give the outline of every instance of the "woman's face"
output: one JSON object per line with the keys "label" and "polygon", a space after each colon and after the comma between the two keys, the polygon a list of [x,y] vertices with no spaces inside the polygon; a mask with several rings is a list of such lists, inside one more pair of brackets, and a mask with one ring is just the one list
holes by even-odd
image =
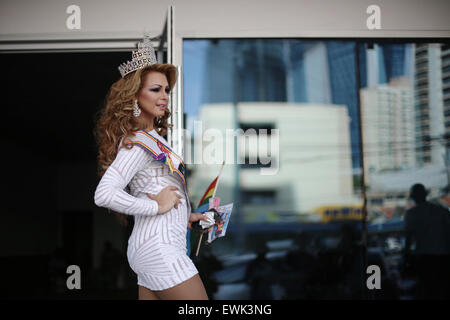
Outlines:
{"label": "woman's face", "polygon": [[166,75],[162,73],[154,71],[150,71],[146,76],[143,87],[139,92],[137,98],[141,113],[140,117],[145,117],[149,122],[152,125],[155,117],[159,117],[163,116],[168,107],[169,95],[170,90],[167,79]]}

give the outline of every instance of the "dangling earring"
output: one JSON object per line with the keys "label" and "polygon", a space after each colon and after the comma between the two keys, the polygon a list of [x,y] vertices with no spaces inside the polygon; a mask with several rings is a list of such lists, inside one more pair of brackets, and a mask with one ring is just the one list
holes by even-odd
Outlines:
{"label": "dangling earring", "polygon": [[138,101],[136,100],[135,99],[135,103],[133,107],[133,113],[134,117],[139,117],[141,113],[141,110],[138,105]]}

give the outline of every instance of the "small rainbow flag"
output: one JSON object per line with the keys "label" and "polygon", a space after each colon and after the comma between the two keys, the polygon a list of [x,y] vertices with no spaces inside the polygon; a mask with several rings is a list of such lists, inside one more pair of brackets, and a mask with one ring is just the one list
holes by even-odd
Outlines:
{"label": "small rainbow flag", "polygon": [[[208,211],[209,207],[209,199],[214,198],[220,178],[225,162],[226,161],[223,161],[221,169],[218,176],[216,177],[206,190],[203,196],[199,202],[198,207],[194,212],[197,213],[202,213]],[[190,244],[191,230],[188,230],[187,235],[187,255],[190,256],[191,252],[190,248]],[[203,232],[200,236],[196,255],[198,255],[198,251],[200,247],[202,236],[203,238]]]}
{"label": "small rainbow flag", "polygon": [[198,210],[204,206],[206,206],[205,210],[199,211],[201,212],[206,211],[209,207],[209,199],[212,198],[213,195],[217,184],[218,178],[217,176],[209,186],[201,199],[198,205]]}
{"label": "small rainbow flag", "polygon": [[216,177],[206,190],[203,196],[199,202],[197,210],[194,212],[204,212],[208,210],[209,208],[209,199],[214,197],[223,168],[225,162],[223,162],[222,165],[219,175]]}

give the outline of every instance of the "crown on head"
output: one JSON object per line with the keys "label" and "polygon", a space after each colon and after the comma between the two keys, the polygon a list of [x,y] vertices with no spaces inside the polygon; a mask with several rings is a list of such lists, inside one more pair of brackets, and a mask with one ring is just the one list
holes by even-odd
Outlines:
{"label": "crown on head", "polygon": [[149,36],[144,36],[143,42],[138,43],[138,49],[132,52],[132,60],[121,64],[118,68],[120,73],[122,77],[136,70],[144,67],[148,65],[156,64],[157,62],[154,49],[152,45],[151,40]]}

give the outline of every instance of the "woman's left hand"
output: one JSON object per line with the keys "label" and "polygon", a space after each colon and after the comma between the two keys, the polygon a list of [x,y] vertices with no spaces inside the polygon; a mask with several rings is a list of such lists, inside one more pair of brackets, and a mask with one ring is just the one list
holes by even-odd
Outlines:
{"label": "woman's left hand", "polygon": [[[204,221],[208,222],[208,218],[203,214],[199,213],[191,213],[189,217],[188,226],[189,229],[192,229],[191,224],[195,222],[200,220],[204,220]],[[214,227],[210,227],[210,228],[203,230],[203,232],[208,232]]]}

